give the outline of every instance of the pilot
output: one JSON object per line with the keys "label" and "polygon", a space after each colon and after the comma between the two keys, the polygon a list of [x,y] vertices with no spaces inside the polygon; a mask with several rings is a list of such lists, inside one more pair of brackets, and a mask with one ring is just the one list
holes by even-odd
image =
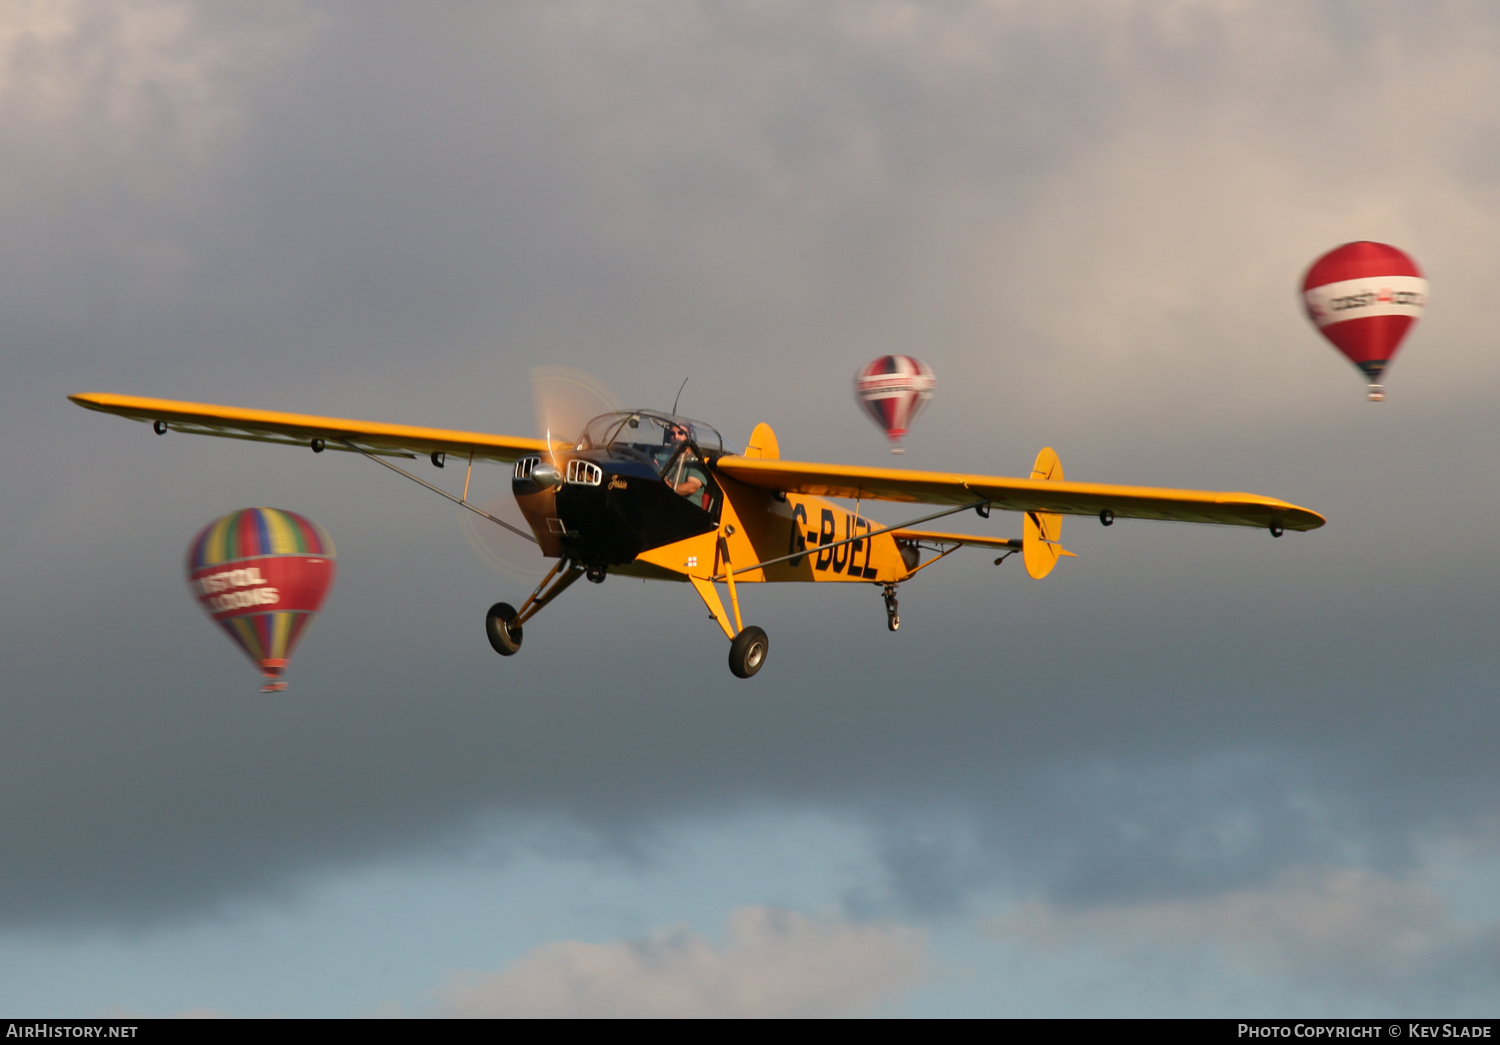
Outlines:
{"label": "pilot", "polygon": [[696,476],[688,475],[683,477],[682,481],[669,484],[680,496],[689,497],[698,492],[703,486],[703,481]]}
{"label": "pilot", "polygon": [[[675,482],[664,473],[663,478],[680,496],[689,497],[698,492],[703,486],[703,479],[692,475],[683,475],[683,469],[693,454],[689,448],[676,457],[676,474],[680,480]],[[688,441],[688,430],[682,425],[674,422],[666,433],[668,446],[674,451]]]}

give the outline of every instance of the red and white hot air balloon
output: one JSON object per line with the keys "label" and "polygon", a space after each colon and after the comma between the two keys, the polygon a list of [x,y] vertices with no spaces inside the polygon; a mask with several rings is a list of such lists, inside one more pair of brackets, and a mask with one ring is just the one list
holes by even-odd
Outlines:
{"label": "red and white hot air balloon", "polygon": [[930,367],[913,357],[902,355],[888,355],[877,358],[858,371],[855,377],[855,392],[860,405],[885,432],[892,444],[891,453],[903,453],[899,442],[922,409],[931,398],[936,378]]}
{"label": "red and white hot air balloon", "polygon": [[1385,244],[1361,240],[1340,246],[1318,259],[1308,271],[1302,285],[1307,314],[1326,338],[1366,374],[1369,383],[1368,400],[1383,401],[1382,374],[1392,361],[1408,331],[1425,310],[1429,287],[1413,259],[1402,251]]}

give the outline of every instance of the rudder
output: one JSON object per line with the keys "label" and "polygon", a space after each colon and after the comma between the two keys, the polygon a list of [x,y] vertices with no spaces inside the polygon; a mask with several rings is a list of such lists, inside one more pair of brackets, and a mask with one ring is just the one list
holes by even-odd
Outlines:
{"label": "rudder", "polygon": [[[1060,543],[1061,514],[1039,511],[1026,511],[1023,526],[1023,560],[1028,574],[1035,579],[1042,579],[1048,575],[1062,556],[1074,557],[1074,553],[1063,548]],[[1066,478],[1059,457],[1051,447],[1045,447],[1038,454],[1031,475],[1032,480],[1060,482]]]}

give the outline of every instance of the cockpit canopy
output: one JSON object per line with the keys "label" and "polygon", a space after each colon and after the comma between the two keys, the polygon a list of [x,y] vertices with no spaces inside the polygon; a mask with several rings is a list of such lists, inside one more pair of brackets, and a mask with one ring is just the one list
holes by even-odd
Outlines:
{"label": "cockpit canopy", "polygon": [[642,457],[658,465],[665,462],[684,442],[692,442],[704,456],[715,457],[726,451],[720,432],[705,423],[678,416],[646,410],[612,412],[596,417],[586,424],[576,449],[607,448],[610,452]]}

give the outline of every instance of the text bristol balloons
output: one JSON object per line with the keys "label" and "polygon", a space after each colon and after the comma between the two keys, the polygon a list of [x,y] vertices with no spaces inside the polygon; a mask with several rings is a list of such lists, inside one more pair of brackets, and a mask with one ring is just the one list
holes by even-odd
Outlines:
{"label": "text bristol balloons", "polygon": [[295,513],[266,507],[237,510],[209,524],[194,538],[188,549],[186,568],[190,591],[203,608],[248,655],[265,676],[264,693],[286,689],[282,675],[296,646],[314,618],[334,580],[336,552],[330,537],[320,526]]}
{"label": "text bristol balloons", "polygon": [[1304,302],[1309,316],[1323,335],[1365,373],[1369,383],[1368,399],[1375,402],[1385,399],[1381,379],[1412,325],[1425,311],[1428,284],[1412,258],[1394,247],[1368,240],[1342,245],[1318,259],[1307,272],[1303,285]]}
{"label": "text bristol balloons", "polygon": [[877,358],[858,371],[855,377],[855,393],[860,405],[885,432],[892,444],[891,453],[903,453],[899,442],[922,409],[931,398],[936,376],[926,364],[912,357],[901,355],[888,355]]}

